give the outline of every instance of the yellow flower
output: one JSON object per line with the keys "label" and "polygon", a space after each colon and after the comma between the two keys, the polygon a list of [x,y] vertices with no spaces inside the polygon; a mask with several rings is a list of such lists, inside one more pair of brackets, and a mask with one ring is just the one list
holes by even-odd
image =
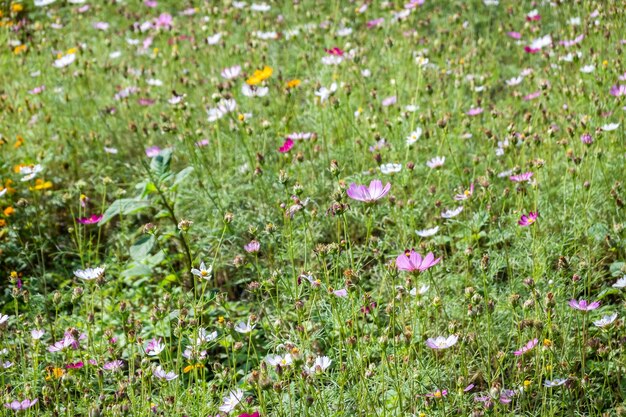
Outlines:
{"label": "yellow flower", "polygon": [[531,381],[529,380],[524,380],[523,384],[525,388],[529,387],[531,385]]}
{"label": "yellow flower", "polygon": [[297,87],[301,84],[301,81],[298,79],[294,79],[287,82],[286,87],[287,89],[291,89]]}
{"label": "yellow flower", "polygon": [[13,51],[14,54],[17,55],[27,50],[27,46],[23,44],[20,45],[16,46]]}
{"label": "yellow flower", "polygon": [[7,217],[11,216],[15,211],[13,207],[9,206],[3,210],[4,215]]}
{"label": "yellow flower", "polygon": [[189,365],[184,368],[183,371],[184,373],[188,373],[189,372],[195,368],[204,368],[204,365],[200,363],[198,363],[194,365]]}
{"label": "yellow flower", "polygon": [[16,143],[14,144],[14,148],[16,149],[22,146],[24,142],[24,139],[19,134],[16,139]]}
{"label": "yellow flower", "polygon": [[546,347],[551,347],[552,345],[552,341],[549,339],[545,338],[543,341],[543,346]]}
{"label": "yellow flower", "polygon": [[23,5],[18,3],[13,3],[11,6],[11,8],[12,12],[17,13],[21,12],[23,9]]}
{"label": "yellow flower", "polygon": [[65,373],[65,372],[62,368],[58,368],[56,367],[52,369],[48,368],[48,375],[44,378],[48,381],[52,379],[53,377],[57,379],[60,379]]}
{"label": "yellow flower", "polygon": [[68,49],[66,53],[67,55],[71,55],[76,54],[78,50],[76,49],[78,48],[74,47],[69,49]]}
{"label": "yellow flower", "polygon": [[245,82],[249,85],[257,85],[269,78],[272,74],[273,73],[273,69],[269,66],[265,66],[262,70],[255,70],[255,71],[251,77]]}
{"label": "yellow flower", "polygon": [[223,316],[219,316],[218,318],[218,322],[219,324],[223,324],[225,320]]}
{"label": "yellow flower", "polygon": [[608,62],[607,60],[603,60],[602,65],[603,67],[607,67],[608,66]]}
{"label": "yellow flower", "polygon": [[33,190],[42,190],[51,188],[53,185],[51,181],[45,181],[42,179],[37,179],[35,182],[35,186],[30,188],[31,192]]}
{"label": "yellow flower", "polygon": [[18,275],[16,271],[11,271],[12,272],[10,274],[11,278],[15,279],[19,276]]}
{"label": "yellow flower", "polygon": [[4,219],[0,219],[0,227],[5,227],[6,225],[6,221]]}

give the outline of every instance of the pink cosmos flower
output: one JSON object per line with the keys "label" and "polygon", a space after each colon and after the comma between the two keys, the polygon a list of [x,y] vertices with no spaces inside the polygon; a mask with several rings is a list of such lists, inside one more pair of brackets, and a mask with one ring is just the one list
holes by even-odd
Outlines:
{"label": "pink cosmos flower", "polygon": [[258,241],[254,240],[253,240],[244,246],[244,250],[249,253],[255,253],[259,252],[260,248],[260,244]]}
{"label": "pink cosmos flower", "polygon": [[425,0],[411,0],[403,6],[406,9],[411,9],[415,8],[424,4]]}
{"label": "pink cosmos flower", "polygon": [[252,414],[244,413],[239,415],[238,417],[260,417],[260,415],[258,411],[257,411]]}
{"label": "pink cosmos flower", "polygon": [[105,31],[109,29],[109,23],[105,22],[94,22],[92,27],[98,30]]}
{"label": "pink cosmos flower", "polygon": [[173,18],[170,14],[166,13],[163,13],[159,15],[159,17],[154,21],[155,25],[157,28],[161,28],[170,29],[172,26],[173,22]]}
{"label": "pink cosmos flower", "polygon": [[590,303],[586,300],[582,299],[578,300],[572,299],[568,303],[571,308],[576,309],[582,311],[589,311],[597,309],[600,305],[600,301],[595,301]]}
{"label": "pink cosmos flower", "polygon": [[203,139],[201,140],[196,142],[195,145],[197,147],[203,147],[209,145],[209,139]]}
{"label": "pink cosmos flower", "polygon": [[387,107],[392,105],[396,103],[397,99],[397,97],[395,96],[391,96],[386,98],[382,101],[382,106]]}
{"label": "pink cosmos flower", "polygon": [[68,364],[64,367],[67,369],[82,369],[80,368],[84,367],[84,363],[81,361],[73,363],[71,363]]}
{"label": "pink cosmos flower", "polygon": [[294,145],[294,141],[293,140],[288,138],[284,141],[283,145],[279,148],[279,152],[282,153],[286,153],[290,151]]}
{"label": "pink cosmos flower", "polygon": [[425,397],[439,399],[446,396],[448,393],[448,391],[444,389],[445,390],[437,390],[431,393],[425,394]]}
{"label": "pink cosmos flower", "polygon": [[120,369],[122,367],[124,363],[123,361],[118,359],[104,364],[103,367],[104,370],[112,371],[116,371]]}
{"label": "pink cosmos flower", "polygon": [[540,95],[541,97],[542,91],[540,90],[535,92],[534,92],[527,95],[522,98],[526,101],[529,101],[538,98]]}
{"label": "pink cosmos flower", "polygon": [[41,86],[36,87],[28,92],[30,93],[28,94],[36,95],[42,93],[45,89],[45,85],[43,85]]}
{"label": "pink cosmos flower", "polygon": [[367,22],[366,26],[368,27],[366,28],[373,28],[379,26],[383,24],[385,19],[381,17],[381,18],[374,19]]}
{"label": "pink cosmos flower", "polygon": [[528,182],[531,178],[533,175],[532,171],[520,174],[510,176],[509,179],[514,182]]}
{"label": "pink cosmos flower", "polygon": [[582,34],[573,39],[574,40],[563,40],[559,42],[559,44],[565,47],[568,47],[573,46],[579,43],[584,39],[584,35]]}
{"label": "pink cosmos flower", "polygon": [[153,105],[156,101],[154,99],[146,98],[139,98],[138,100],[138,104],[142,106],[149,106]]}
{"label": "pink cosmos flower", "polygon": [[508,34],[507,35],[512,38],[517,40],[521,39],[522,36],[521,35],[519,32],[511,31],[506,33]]}
{"label": "pink cosmos flower", "polygon": [[417,271],[422,272],[436,265],[441,261],[441,257],[436,259],[431,251],[424,258],[412,249],[411,250],[407,250],[396,258],[396,266],[398,270],[412,272]]}
{"label": "pink cosmos flower", "polygon": [[102,219],[103,215],[101,214],[95,214],[88,217],[78,218],[77,217],[76,221],[81,224],[95,224],[99,222]]}
{"label": "pink cosmos flower", "polygon": [[38,401],[38,397],[32,400],[28,399],[24,399],[22,402],[15,400],[9,403],[5,403],[4,405],[5,407],[15,411],[19,411],[28,409],[35,405]]}
{"label": "pink cosmos flower", "polygon": [[610,90],[610,94],[616,97],[625,96],[626,96],[626,85],[613,85]]}
{"label": "pink cosmos flower", "polygon": [[435,338],[431,338],[427,339],[426,344],[429,348],[437,350],[446,349],[451,347],[456,344],[458,340],[458,336],[454,335],[451,335],[446,338],[445,336],[439,336]]}
{"label": "pink cosmos flower", "polygon": [[538,217],[538,212],[529,212],[529,214],[527,215],[522,215],[519,221],[518,222],[519,225],[523,227],[529,226],[536,222],[536,221]]}
{"label": "pink cosmos flower", "polygon": [[325,48],[325,52],[330,55],[337,56],[342,56],[344,55],[344,51],[341,49],[337,47],[332,47],[334,48],[326,49]]}
{"label": "pink cosmos flower", "polygon": [[392,184],[388,183],[383,187],[381,180],[372,180],[368,188],[364,185],[358,185],[354,183],[351,184],[346,192],[349,197],[356,200],[368,203],[374,202],[382,198],[389,192],[391,185]]}
{"label": "pink cosmos flower", "polygon": [[338,290],[334,290],[333,293],[336,296],[340,298],[344,298],[347,297],[348,293],[347,289],[340,289]]}
{"label": "pink cosmos flower", "polygon": [[156,8],[158,6],[158,2],[153,0],[145,0],[144,3],[145,6],[152,8]]}
{"label": "pink cosmos flower", "polygon": [[145,152],[148,157],[151,158],[155,157],[160,153],[161,149],[157,146],[154,146],[146,148]]}
{"label": "pink cosmos flower", "polygon": [[529,341],[528,343],[518,350],[514,352],[515,357],[516,356],[520,356],[532,350],[538,343],[538,339],[536,338],[534,339]]}
{"label": "pink cosmos flower", "polygon": [[457,201],[463,201],[468,199],[473,195],[474,189],[474,185],[475,184],[471,183],[469,189],[465,190],[462,194],[458,194],[453,198]]}
{"label": "pink cosmos flower", "polygon": [[475,108],[471,108],[465,113],[470,116],[475,116],[480,114],[484,112],[483,108],[479,107]]}

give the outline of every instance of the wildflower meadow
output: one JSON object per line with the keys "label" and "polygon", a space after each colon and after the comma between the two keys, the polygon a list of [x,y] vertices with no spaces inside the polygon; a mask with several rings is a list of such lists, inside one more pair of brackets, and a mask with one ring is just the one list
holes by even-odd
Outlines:
{"label": "wildflower meadow", "polygon": [[626,57],[626,3],[622,0],[245,0],[5,0],[0,7],[0,416],[332,417],[529,416],[626,416]]}

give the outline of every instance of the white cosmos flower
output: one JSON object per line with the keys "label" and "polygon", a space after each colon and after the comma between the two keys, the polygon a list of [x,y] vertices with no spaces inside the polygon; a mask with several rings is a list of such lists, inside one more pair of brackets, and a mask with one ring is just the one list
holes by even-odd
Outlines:
{"label": "white cosmos flower", "polygon": [[421,136],[423,132],[422,128],[418,127],[414,130],[414,131],[410,133],[408,137],[406,138],[406,142],[407,146],[409,146],[416,142]]}
{"label": "white cosmos flower", "polygon": [[523,81],[523,77],[521,76],[517,76],[519,77],[515,77],[505,81],[508,86],[514,86],[518,85]]}
{"label": "white cosmos flower", "polygon": [[269,355],[266,359],[267,363],[271,365],[277,367],[275,366],[287,367],[292,365],[293,363],[293,359],[291,354],[287,353],[285,356],[275,355],[276,356]]}
{"label": "white cosmos flower", "polygon": [[435,235],[439,230],[439,225],[429,229],[417,230],[416,229],[416,234],[421,237],[430,237]]}
{"label": "white cosmos flower", "polygon": [[410,113],[417,111],[419,108],[419,106],[411,104],[405,106],[405,110],[408,112],[412,112]]}
{"label": "white cosmos flower", "polygon": [[338,87],[337,83],[333,82],[330,87],[331,88],[322,87],[318,90],[314,94],[320,98],[320,102],[322,103],[327,100],[330,96],[336,92]]}
{"label": "white cosmos flower", "polygon": [[198,338],[195,339],[195,344],[197,345],[201,345],[205,343],[209,343],[217,338],[218,334],[216,330],[210,333],[208,333],[206,329],[202,328],[199,328],[198,333]]}
{"label": "white cosmos flower", "polygon": [[483,0],[484,5],[487,6],[498,6],[499,4],[499,0]]}
{"label": "white cosmos flower", "polygon": [[438,168],[444,165],[445,161],[445,157],[441,157],[437,156],[426,162],[426,164],[429,168],[434,169]]}
{"label": "white cosmos flower", "polygon": [[74,271],[74,275],[78,278],[88,281],[94,280],[99,278],[103,275],[105,271],[105,267],[97,267],[95,268],[88,268],[84,270],[78,270]]}
{"label": "white cosmos flower", "polygon": [[25,176],[21,177],[21,181],[28,181],[32,179],[39,173],[43,171],[43,167],[39,164],[35,164],[37,165],[25,166],[20,167],[19,173]]}
{"label": "white cosmos flower", "polygon": [[256,325],[250,325],[250,320],[248,319],[247,323],[241,322],[237,323],[234,328],[236,332],[244,334],[249,333],[254,329]]}
{"label": "white cosmos flower", "polygon": [[616,319],[618,315],[617,313],[613,313],[613,314],[604,316],[600,319],[593,322],[593,324],[597,327],[601,327],[601,328],[609,325],[613,323]]}
{"label": "white cosmos flower", "polygon": [[602,126],[602,130],[605,131],[612,131],[617,129],[620,125],[619,123],[609,123],[611,124],[606,124]]}
{"label": "white cosmos flower", "polygon": [[451,347],[456,344],[458,340],[458,336],[454,335],[448,336],[450,337],[439,336],[435,338],[431,338],[427,339],[426,344],[429,347],[433,349],[446,349]]}
{"label": "white cosmos flower", "polygon": [[32,330],[31,331],[31,336],[33,340],[39,340],[45,333],[45,331],[43,330],[38,329],[34,329]]}
{"label": "white cosmos flower", "polygon": [[116,59],[122,56],[122,53],[119,51],[114,51],[109,54],[109,58],[112,59]]}
{"label": "white cosmos flower", "polygon": [[531,43],[530,48],[535,49],[541,49],[552,44],[552,40],[551,35],[547,35],[536,39]]}
{"label": "white cosmos flower", "polygon": [[594,65],[587,65],[580,68],[580,72],[585,73],[591,73],[596,70]]}
{"label": "white cosmos flower", "polygon": [[616,288],[621,289],[626,287],[626,275],[616,281],[612,286],[614,288]]}
{"label": "white cosmos flower", "polygon": [[419,289],[415,288],[415,287],[410,290],[409,294],[412,296],[423,295],[428,291],[429,287],[429,285],[423,284]]}
{"label": "white cosmos flower", "polygon": [[268,87],[262,87],[251,86],[246,83],[244,83],[241,90],[243,95],[247,97],[262,97],[266,96],[269,91]]}
{"label": "white cosmos flower", "polygon": [[455,209],[449,210],[447,210],[441,213],[441,217],[446,219],[455,217],[459,215],[463,210],[463,206],[460,206]]}
{"label": "white cosmos flower", "polygon": [[322,56],[321,62],[325,65],[339,65],[345,59],[341,56],[335,55],[327,55],[323,57]]}
{"label": "white cosmos flower", "polygon": [[343,37],[351,35],[353,31],[353,29],[349,27],[345,27],[338,30],[337,29],[336,35],[340,37]]}
{"label": "white cosmos flower", "polygon": [[219,407],[220,411],[227,414],[234,410],[237,406],[243,399],[244,393],[241,389],[237,389],[233,391],[223,398],[223,405]]}
{"label": "white cosmos flower", "polygon": [[43,7],[51,4],[55,2],[57,0],[34,0],[34,5],[37,7]]}
{"label": "white cosmos flower", "polygon": [[304,371],[308,374],[313,374],[322,373],[332,364],[332,360],[326,356],[319,357],[318,355],[311,367],[303,366]]}
{"label": "white cosmos flower", "polygon": [[191,273],[196,276],[204,279],[209,280],[211,279],[212,271],[212,265],[211,265],[207,268],[204,262],[201,262],[199,269],[193,268],[191,269]]}
{"label": "white cosmos flower", "polygon": [[153,370],[153,374],[156,378],[168,381],[171,381],[179,377],[178,376],[178,375],[172,371],[168,372],[164,371],[161,365],[159,365]]}
{"label": "white cosmos flower", "polygon": [[8,190],[9,189],[5,188],[1,190],[0,191],[0,197],[1,197],[5,194],[6,194]]}
{"label": "white cosmos flower", "polygon": [[257,38],[264,40],[270,40],[277,39],[278,37],[278,33],[274,31],[265,32],[259,31],[257,31],[254,33]]}
{"label": "white cosmos flower", "polygon": [[153,86],[162,86],[163,84],[163,82],[161,80],[157,79],[149,79],[146,81],[148,85]]}
{"label": "white cosmos flower", "polygon": [[262,3],[258,4],[257,3],[253,3],[250,8],[253,11],[262,12],[266,12],[270,10],[271,8],[271,6],[266,3]]}
{"label": "white cosmos flower", "polygon": [[0,314],[0,325],[2,325],[6,323],[8,321],[9,317],[10,316],[6,315]]}
{"label": "white cosmos flower", "polygon": [[221,39],[222,35],[221,33],[217,33],[217,34],[207,37],[206,42],[207,40],[207,44],[211,45],[215,45],[218,44]]}
{"label": "white cosmos flower", "polygon": [[67,54],[55,60],[53,66],[57,68],[63,68],[69,65],[74,62],[76,58],[76,54]]}
{"label": "white cosmos flower", "polygon": [[570,18],[568,22],[569,22],[570,25],[575,26],[580,25],[581,23],[581,18],[579,17],[572,17],[574,18]]}
{"label": "white cosmos flower", "polygon": [[402,168],[402,164],[388,163],[380,166],[380,169],[381,173],[386,174],[390,174],[400,172]]}
{"label": "white cosmos flower", "polygon": [[362,71],[361,69],[361,75],[366,78],[370,77],[371,75],[371,70],[367,69],[363,69]]}
{"label": "white cosmos flower", "polygon": [[543,385],[546,387],[550,388],[560,386],[564,384],[568,380],[567,378],[559,379],[558,378],[551,381],[549,380],[545,380]]}
{"label": "white cosmos flower", "polygon": [[240,65],[236,65],[236,66],[229,67],[222,70],[221,75],[224,78],[228,80],[236,78],[240,75],[241,71],[241,67]]}

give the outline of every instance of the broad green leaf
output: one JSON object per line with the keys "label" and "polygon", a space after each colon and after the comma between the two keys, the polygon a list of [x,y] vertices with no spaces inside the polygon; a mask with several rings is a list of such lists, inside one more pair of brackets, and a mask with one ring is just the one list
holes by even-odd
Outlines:
{"label": "broad green leaf", "polygon": [[137,239],[130,249],[130,254],[131,258],[135,261],[141,261],[147,257],[148,257],[154,245],[156,240],[153,235],[144,234]]}
{"label": "broad green leaf", "polygon": [[132,198],[130,199],[121,199],[114,201],[104,213],[102,218],[97,225],[101,226],[111,220],[114,216],[119,215],[127,215],[135,213],[145,208],[150,206],[150,202],[147,200],[141,200]]}

